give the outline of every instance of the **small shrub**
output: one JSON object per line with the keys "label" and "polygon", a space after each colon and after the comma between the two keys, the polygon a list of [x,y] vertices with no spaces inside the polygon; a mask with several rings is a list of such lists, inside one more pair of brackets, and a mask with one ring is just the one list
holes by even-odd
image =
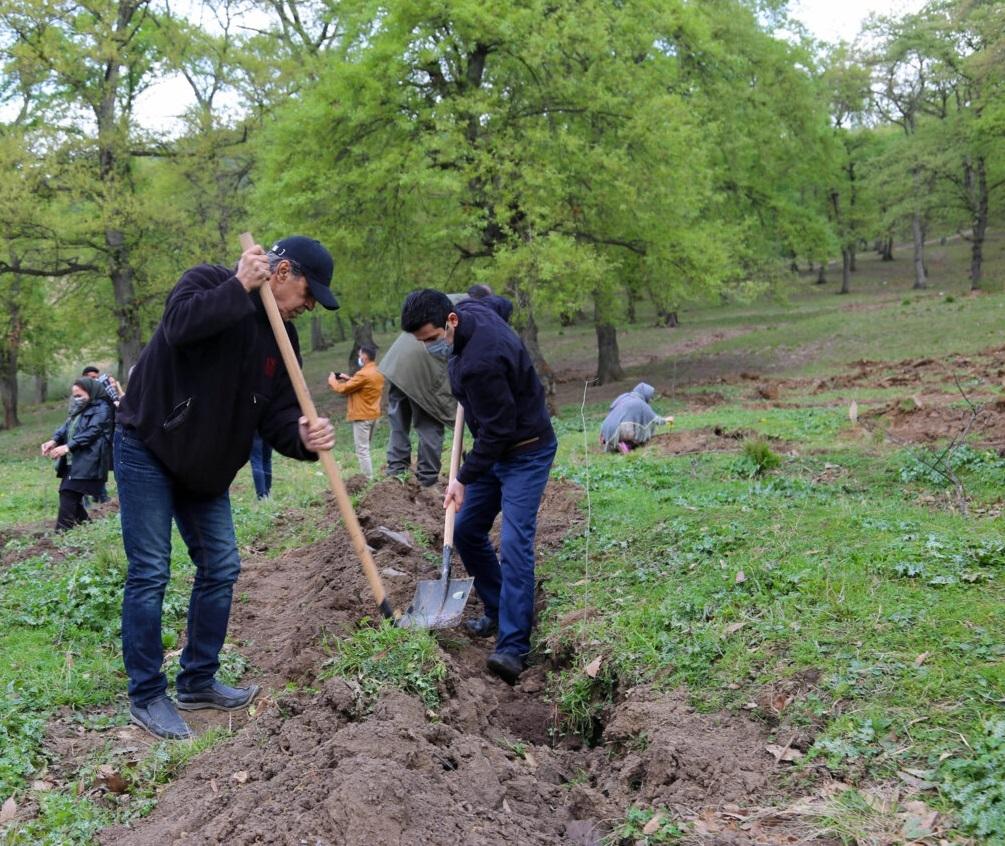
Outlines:
{"label": "small shrub", "polygon": [[780,456],[774,452],[765,440],[756,439],[745,441],[741,455],[734,461],[732,469],[734,473],[746,478],[754,478],[780,466],[781,462]]}

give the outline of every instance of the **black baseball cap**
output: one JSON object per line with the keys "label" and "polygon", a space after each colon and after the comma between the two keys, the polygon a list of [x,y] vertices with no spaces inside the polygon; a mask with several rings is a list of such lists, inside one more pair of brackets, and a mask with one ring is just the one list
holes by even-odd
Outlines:
{"label": "black baseball cap", "polygon": [[290,236],[276,242],[269,251],[277,256],[288,259],[296,263],[307,280],[310,292],[314,299],[326,309],[333,310],[340,308],[337,300],[330,288],[334,265],[332,256],[318,240],[303,236]]}

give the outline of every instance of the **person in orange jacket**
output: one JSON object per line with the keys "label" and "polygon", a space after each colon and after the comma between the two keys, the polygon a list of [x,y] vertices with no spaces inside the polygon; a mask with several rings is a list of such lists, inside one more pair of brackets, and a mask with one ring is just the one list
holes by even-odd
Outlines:
{"label": "person in orange jacket", "polygon": [[357,362],[359,369],[353,376],[343,373],[329,373],[328,382],[333,391],[348,396],[347,419],[352,423],[355,449],[361,472],[372,480],[373,474],[370,447],[376,423],[380,416],[380,400],[385,379],[376,367],[376,347],[370,344],[362,344],[359,349]]}

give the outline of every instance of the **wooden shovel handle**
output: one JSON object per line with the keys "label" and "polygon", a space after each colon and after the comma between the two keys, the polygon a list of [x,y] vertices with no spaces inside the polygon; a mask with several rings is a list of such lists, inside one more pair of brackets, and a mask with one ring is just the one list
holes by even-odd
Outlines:
{"label": "wooden shovel handle", "polygon": [[[375,563],[370,553],[335,460],[330,450],[322,450],[317,454],[324,469],[343,520],[372,592],[383,615],[390,618],[394,616]],[[318,419],[318,415],[269,283],[265,282],[260,289],[261,297],[287,372],[293,387],[303,415],[308,419],[309,425],[314,425]],[[241,248],[244,252],[255,246],[254,238],[247,232],[240,235]]]}
{"label": "wooden shovel handle", "polygon": [[[454,432],[449,473],[449,483],[456,479],[463,448],[464,426],[464,412],[463,407],[458,401],[455,419]],[[453,537],[456,512],[456,506],[452,499],[446,511],[444,534],[444,546],[453,546]]]}

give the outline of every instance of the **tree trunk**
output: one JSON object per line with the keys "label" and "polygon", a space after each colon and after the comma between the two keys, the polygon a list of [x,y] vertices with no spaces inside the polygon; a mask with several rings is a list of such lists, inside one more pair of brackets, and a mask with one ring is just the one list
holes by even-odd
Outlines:
{"label": "tree trunk", "polygon": [[344,324],[340,313],[336,310],[335,315],[336,326],[338,333],[340,342],[344,342],[347,338]]}
{"label": "tree trunk", "polygon": [[848,294],[850,291],[850,286],[852,267],[854,260],[854,256],[853,249],[845,246],[842,250],[842,285],[839,294]]}
{"label": "tree trunk", "polygon": [[321,317],[320,315],[312,315],[310,320],[311,336],[311,348],[312,352],[320,352],[330,348],[331,344],[329,340],[324,336]]}
{"label": "tree trunk", "polygon": [[636,313],[637,297],[635,290],[629,285],[626,289],[626,298],[627,318],[630,325],[636,323],[637,317]]}
{"label": "tree trunk", "polygon": [[857,272],[857,257],[856,250],[854,246],[849,248],[850,256],[849,272],[853,273]]}
{"label": "tree trunk", "polygon": [[613,323],[605,321],[598,321],[595,325],[598,349],[598,357],[597,380],[598,384],[607,384],[613,381],[618,381],[624,378],[624,372],[620,364],[619,353],[616,334],[616,328]]}
{"label": "tree trunk", "polygon": [[819,267],[816,282],[816,284],[825,284],[827,281],[826,274],[826,270],[827,264],[826,260],[822,260]]}
{"label": "tree trunk", "polygon": [[657,314],[659,319],[657,325],[669,328],[677,327],[679,324],[678,314],[676,310],[670,310],[660,309]]}
{"label": "tree trunk", "polygon": [[10,284],[7,306],[7,322],[3,336],[3,344],[0,350],[0,399],[3,405],[4,419],[3,428],[10,430],[21,425],[18,416],[18,383],[17,379],[19,352],[22,339],[23,325],[20,302],[21,280],[16,271],[20,264],[19,259],[14,258],[12,262],[15,268],[15,275]]}
{"label": "tree trunk", "polygon": [[914,264],[915,280],[913,286],[915,290],[927,288],[927,277],[924,260],[924,245],[925,229],[920,211],[912,215],[912,231],[914,254],[913,260]]}
{"label": "tree trunk", "polygon": [[143,347],[141,333],[139,307],[136,296],[135,273],[129,262],[129,254],[122,231],[108,228],[105,233],[106,244],[109,249],[109,273],[113,287],[117,328],[118,373],[127,375],[138,360]]}
{"label": "tree trunk", "polygon": [[889,235],[885,239],[883,243],[881,255],[881,260],[885,262],[894,261],[894,256],[893,251],[894,241],[893,236]]}
{"label": "tree trunk", "polygon": [[40,405],[48,401],[48,379],[46,371],[35,374],[36,399]]}
{"label": "tree trunk", "polygon": [[515,301],[517,308],[511,320],[532,359],[536,371],[545,391],[545,399],[549,412],[553,417],[558,413],[555,404],[555,374],[541,352],[538,336],[538,329],[533,312],[529,294],[517,282],[509,285],[509,291]]}
{"label": "tree trunk", "polygon": [[355,373],[359,368],[357,362],[357,358],[360,346],[364,344],[374,345],[372,320],[368,319],[352,323],[353,339],[353,344],[348,356],[349,373]]}
{"label": "tree trunk", "polygon": [[985,158],[978,157],[976,165],[976,206],[973,221],[970,278],[972,291],[981,289],[983,250],[989,215],[989,201]]}

